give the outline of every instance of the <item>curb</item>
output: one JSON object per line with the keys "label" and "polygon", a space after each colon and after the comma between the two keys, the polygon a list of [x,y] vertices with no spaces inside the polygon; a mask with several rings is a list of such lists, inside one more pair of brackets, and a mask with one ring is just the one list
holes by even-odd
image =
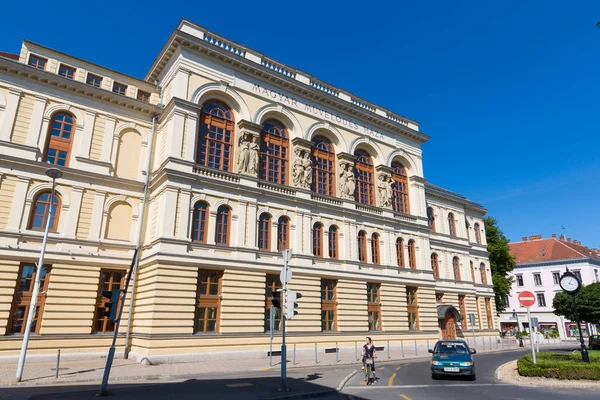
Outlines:
{"label": "curb", "polygon": [[283,400],[296,399],[313,398],[322,397],[337,393],[337,390],[333,389],[329,389],[331,390],[326,390],[322,391],[305,393],[292,394],[276,397],[267,397],[259,400]]}
{"label": "curb", "polygon": [[358,371],[356,370],[347,375],[340,383],[337,387],[336,390],[337,392],[341,392],[347,383],[352,377],[358,373]]}

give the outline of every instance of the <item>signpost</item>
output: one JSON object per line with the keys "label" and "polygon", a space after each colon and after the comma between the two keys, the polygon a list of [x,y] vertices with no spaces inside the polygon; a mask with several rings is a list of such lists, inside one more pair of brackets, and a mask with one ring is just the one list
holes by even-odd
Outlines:
{"label": "signpost", "polygon": [[473,348],[475,345],[475,328],[476,318],[475,313],[469,313],[469,321],[472,328],[473,338],[474,339]]}
{"label": "signpost", "polygon": [[287,249],[282,251],[282,255],[284,260],[284,266],[280,274],[280,279],[283,286],[283,297],[282,295],[283,303],[281,304],[282,314],[282,334],[281,357],[281,391],[288,391],[287,385],[286,368],[287,359],[286,346],[286,320],[285,311],[287,306],[288,296],[287,285],[291,279],[292,275],[291,269],[288,267],[288,263],[291,259],[292,253],[292,249]]}
{"label": "signpost", "polygon": [[527,308],[527,316],[529,324],[530,341],[531,345],[533,363],[537,364],[535,351],[533,339],[533,335],[534,331],[533,328],[533,324],[530,311],[530,307],[535,304],[535,296],[532,292],[528,291],[524,291],[519,294],[518,300],[522,306]]}

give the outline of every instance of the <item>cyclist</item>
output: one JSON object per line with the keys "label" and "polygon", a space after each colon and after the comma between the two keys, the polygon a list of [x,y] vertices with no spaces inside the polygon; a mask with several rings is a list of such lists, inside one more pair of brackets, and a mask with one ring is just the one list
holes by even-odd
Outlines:
{"label": "cyclist", "polygon": [[366,361],[369,357],[372,363],[370,365],[374,383],[377,379],[375,372],[375,365],[374,360],[376,351],[372,341],[371,337],[366,337],[366,341],[363,347],[362,355],[363,369],[365,369],[366,365]]}

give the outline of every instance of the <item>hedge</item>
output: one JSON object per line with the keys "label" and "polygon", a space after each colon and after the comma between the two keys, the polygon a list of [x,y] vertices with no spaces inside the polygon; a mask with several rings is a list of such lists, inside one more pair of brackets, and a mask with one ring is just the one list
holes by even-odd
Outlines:
{"label": "hedge", "polygon": [[582,363],[580,351],[572,353],[554,353],[544,352],[536,354],[537,364],[533,364],[531,353],[522,357],[517,361],[518,371],[521,376],[534,377],[542,377],[558,379],[587,380],[600,380],[600,351],[590,351],[590,364]]}

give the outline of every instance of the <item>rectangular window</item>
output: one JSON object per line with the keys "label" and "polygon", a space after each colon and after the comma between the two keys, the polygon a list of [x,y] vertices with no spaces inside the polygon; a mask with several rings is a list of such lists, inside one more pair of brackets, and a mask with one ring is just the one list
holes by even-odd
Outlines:
{"label": "rectangular window", "polygon": [[560,275],[560,273],[558,272],[553,272],[552,274],[553,280],[553,284],[555,285],[559,285]]}
{"label": "rectangular window", "polygon": [[444,295],[443,293],[436,293],[436,303],[443,303],[443,299]]}
{"label": "rectangular window", "polygon": [[533,275],[534,277],[534,282],[536,286],[541,286],[542,284],[541,274],[537,273]]}
{"label": "rectangular window", "polygon": [[583,283],[580,271],[573,271],[573,273],[579,281],[579,282],[583,284]]}
{"label": "rectangular window", "polygon": [[[110,291],[120,289],[123,287],[125,275],[124,271],[114,270],[106,270],[102,269],[100,272],[100,279],[95,311],[93,327],[93,332],[114,332],[115,324],[110,321],[109,315],[104,315],[111,311],[105,307],[106,303],[110,302],[110,298],[102,297],[102,291]],[[121,304],[116,304],[112,307],[119,307]]]}
{"label": "rectangular window", "polygon": [[407,300],[408,322],[408,329],[411,331],[415,331],[419,330],[418,302],[417,288],[411,287],[407,287],[406,290]]}
{"label": "rectangular window", "polygon": [[380,291],[380,284],[376,283],[367,283],[368,305],[368,316],[369,330],[374,331],[381,331],[381,314]]}
{"label": "rectangular window", "polygon": [[89,85],[100,88],[102,83],[103,78],[99,76],[94,75],[90,73],[87,74],[86,83]]}
{"label": "rectangular window", "polygon": [[150,93],[139,90],[138,89],[137,95],[137,99],[141,101],[149,103],[151,94]]}
{"label": "rectangular window", "polygon": [[113,88],[112,90],[113,92],[121,95],[125,95],[127,90],[127,85],[119,83],[115,81],[113,84]]}
{"label": "rectangular window", "polygon": [[222,272],[218,271],[203,270],[199,270],[197,285],[197,298],[196,305],[195,326],[194,331],[200,333],[215,332],[219,332],[220,304],[221,304],[220,291],[222,276]]}
{"label": "rectangular window", "polygon": [[523,278],[522,275],[516,275],[516,278],[517,286],[521,287],[524,286]]}
{"label": "rectangular window", "polygon": [[[264,331],[269,332],[271,328],[270,319],[270,315],[272,306],[273,294],[279,289],[283,289],[278,275],[267,275],[266,278],[265,306]],[[280,331],[281,327],[281,319],[282,313],[280,308],[274,308],[275,312],[274,319],[273,331],[276,332]]]}
{"label": "rectangular window", "polygon": [[[10,316],[7,330],[7,334],[23,334],[25,330],[37,272],[35,265],[23,264],[20,267],[16,288],[13,298]],[[39,333],[44,306],[47,292],[51,266],[44,266],[41,271],[40,280],[40,287],[31,328],[32,333]]]}
{"label": "rectangular window", "polygon": [[74,79],[76,71],[76,68],[61,64],[59,68],[59,70],[58,74],[62,76],[70,79]]}
{"label": "rectangular window", "polygon": [[30,56],[28,65],[34,67],[38,69],[44,70],[48,60],[44,58],[31,54]]}
{"label": "rectangular window", "polygon": [[598,274],[598,270],[596,269],[594,270],[595,278],[595,282],[598,282],[599,280]]}
{"label": "rectangular window", "polygon": [[538,293],[536,294],[537,298],[538,306],[541,307],[546,307],[545,294],[543,293]]}
{"label": "rectangular window", "polygon": [[322,331],[337,331],[337,320],[336,281],[332,280],[321,280],[321,319]]}
{"label": "rectangular window", "polygon": [[509,308],[510,306],[510,297],[509,295],[505,295],[505,302],[506,308]]}
{"label": "rectangular window", "polygon": [[491,299],[486,297],[485,301],[486,313],[487,323],[488,329],[494,329],[493,317],[491,303]]}

